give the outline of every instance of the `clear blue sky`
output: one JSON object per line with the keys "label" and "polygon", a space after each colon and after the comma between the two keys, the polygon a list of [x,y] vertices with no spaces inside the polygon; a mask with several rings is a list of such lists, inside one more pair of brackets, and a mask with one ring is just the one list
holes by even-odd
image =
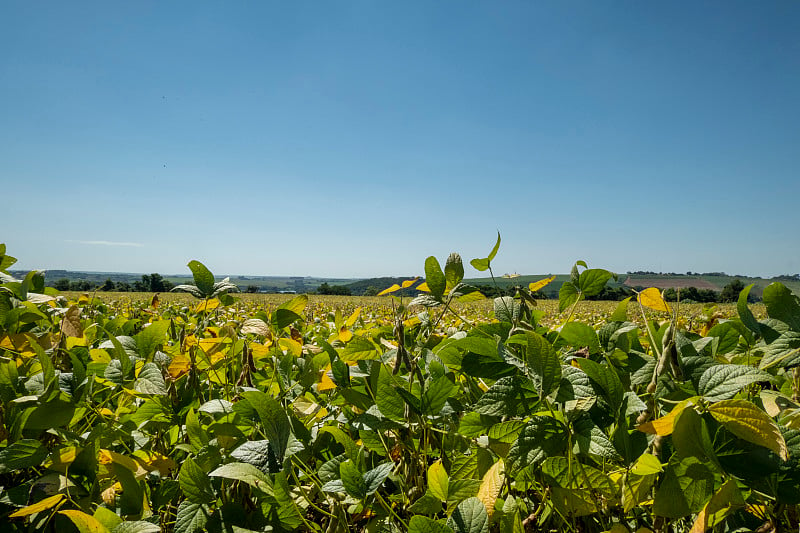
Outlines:
{"label": "clear blue sky", "polygon": [[0,10],[0,169],[1,239],[23,267],[105,271],[188,273],[186,262],[197,258],[218,274],[303,275],[355,277],[422,274],[424,257],[458,251],[466,260],[487,255],[499,229],[503,238],[495,273],[567,272],[577,258],[610,270],[705,271],[768,275],[800,271],[800,2],[713,2],[465,2],[461,1],[213,2],[184,1],[4,2]]}

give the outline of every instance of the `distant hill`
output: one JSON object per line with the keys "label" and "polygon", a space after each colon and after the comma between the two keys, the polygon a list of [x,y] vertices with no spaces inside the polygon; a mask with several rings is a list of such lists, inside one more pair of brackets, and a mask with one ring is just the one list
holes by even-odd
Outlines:
{"label": "distant hill", "polygon": [[[739,279],[746,285],[755,284],[751,294],[760,298],[764,288],[776,280],[786,285],[795,295],[800,295],[800,275],[787,275],[768,279],[742,275],[731,275],[724,273],[690,273],[684,274],[644,272],[639,271],[619,275],[618,280],[608,282],[611,288],[627,287],[633,288],[657,287],[662,289],[691,287],[720,291],[733,280]],[[349,278],[335,278],[288,276],[262,276],[232,275],[229,279],[243,291],[250,286],[257,287],[259,292],[284,292],[291,291],[300,293],[314,291],[324,283],[333,286],[347,286],[353,295],[363,295],[367,293],[376,293],[410,278],[407,277]],[[142,274],[135,273],[74,271],[53,269],[45,271],[46,284],[52,286],[57,280],[86,281],[93,285],[101,285],[108,279],[115,283],[133,283],[142,279]],[[494,287],[495,283],[502,289],[517,286],[526,286],[531,283],[550,276],[552,274],[516,275],[512,277],[499,276],[493,281],[490,277],[464,279],[466,283],[479,287]],[[561,285],[570,278],[568,274],[556,274],[556,279],[540,291],[548,298],[557,298]],[[162,277],[173,284],[192,283],[191,275],[166,274]],[[10,273],[19,278],[24,277],[27,272],[15,270]],[[417,294],[413,289],[409,289],[409,294]],[[216,276],[220,279],[226,276]]]}

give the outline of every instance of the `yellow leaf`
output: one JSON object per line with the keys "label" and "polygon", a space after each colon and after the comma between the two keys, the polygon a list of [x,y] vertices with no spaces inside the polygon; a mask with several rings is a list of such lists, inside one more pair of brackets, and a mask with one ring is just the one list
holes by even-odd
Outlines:
{"label": "yellow leaf", "polygon": [[414,284],[414,283],[420,278],[416,277],[415,278],[408,280],[406,280],[401,283],[401,287],[403,288],[407,288]]}
{"label": "yellow leaf", "polygon": [[10,518],[25,517],[51,508],[61,503],[67,497],[63,494],[56,494],[56,495],[46,498],[34,504],[24,507],[9,515]]}
{"label": "yellow leaf", "polygon": [[732,433],[738,437],[771,450],[780,456],[784,461],[788,460],[788,450],[784,438],[775,422],[763,411],[753,404],[745,400],[724,400],[711,405],[708,410],[715,419],[721,423]]}
{"label": "yellow leaf", "polygon": [[105,464],[114,463],[124,467],[134,473],[136,473],[140,468],[138,463],[133,459],[113,451],[105,449],[101,449],[98,454],[98,464]]}
{"label": "yellow leaf", "polygon": [[500,458],[485,474],[478,492],[477,497],[485,506],[489,517],[494,513],[495,503],[500,492],[504,481],[504,462]]}
{"label": "yellow leaf", "polygon": [[430,290],[427,284],[427,282],[425,282],[416,287],[416,290],[424,292],[430,292]]}
{"label": "yellow leaf", "polygon": [[164,477],[170,474],[170,472],[178,469],[177,463],[172,459],[157,452],[140,450],[138,450],[133,453],[135,459],[149,471],[157,471]]}
{"label": "yellow leaf", "polygon": [[160,300],[158,296],[158,294],[154,294],[150,304],[153,309],[157,309],[158,308],[160,304]]}
{"label": "yellow leaf", "polygon": [[83,449],[73,446],[67,446],[52,452],[47,460],[44,464],[45,467],[51,470],[64,473],[76,458]]}
{"label": "yellow leaf", "polygon": [[683,410],[687,407],[694,404],[694,398],[689,398],[676,405],[666,416],[644,423],[637,427],[638,430],[645,433],[656,434],[662,436],[670,435],[673,431],[675,421],[678,415]]}
{"label": "yellow leaf", "polygon": [[393,284],[393,285],[386,289],[385,289],[377,294],[377,296],[379,296],[386,295],[401,289],[400,285],[396,284]]}
{"label": "yellow leaf", "polygon": [[185,337],[184,341],[183,346],[184,351],[193,346],[197,346],[198,344],[198,340],[196,336],[194,335],[190,335],[186,337]]}
{"label": "yellow leaf", "polygon": [[349,328],[353,326],[358,318],[360,314],[362,309],[361,307],[357,307],[354,311],[348,318],[345,323],[345,326]]}
{"label": "yellow leaf", "polygon": [[103,349],[95,348],[89,351],[90,358],[94,362],[102,363],[106,363],[110,362],[111,358],[107,351]]}
{"label": "yellow leaf", "polygon": [[656,288],[647,288],[640,292],[637,297],[639,302],[644,306],[657,311],[670,312],[670,308],[664,300],[660,291]]}
{"label": "yellow leaf", "polygon": [[189,357],[184,354],[176,354],[173,358],[168,367],[168,373],[173,379],[177,379],[184,374],[188,373],[191,361]]}
{"label": "yellow leaf", "polygon": [[195,313],[207,312],[217,308],[220,306],[220,300],[216,298],[212,298],[210,299],[199,302],[195,309]]}
{"label": "yellow leaf", "polygon": [[555,280],[555,275],[551,276],[529,284],[529,289],[532,293],[537,291],[548,285],[550,283]]}
{"label": "yellow leaf", "polygon": [[58,512],[60,514],[68,517],[78,529],[80,533],[109,533],[108,529],[94,517],[78,510],[66,510]]}
{"label": "yellow leaf", "polygon": [[353,335],[344,325],[339,331],[338,336],[338,338],[341,342],[346,343],[350,341]]}
{"label": "yellow leaf", "polygon": [[327,372],[323,372],[317,386],[317,391],[320,392],[335,389],[336,385],[328,375]]}
{"label": "yellow leaf", "polygon": [[731,479],[724,484],[711,498],[698,515],[689,533],[703,533],[708,529],[722,522],[729,513],[739,508],[744,507],[745,503],[735,481]]}

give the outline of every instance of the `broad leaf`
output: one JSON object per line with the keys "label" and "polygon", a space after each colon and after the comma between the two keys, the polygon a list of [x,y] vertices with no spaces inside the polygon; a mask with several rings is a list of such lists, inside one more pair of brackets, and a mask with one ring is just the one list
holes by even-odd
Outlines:
{"label": "broad leaf", "polygon": [[711,405],[708,409],[712,416],[729,430],[733,434],[743,439],[758,445],[766,447],[777,454],[784,460],[788,460],[788,450],[784,438],[775,422],[765,413],[753,404],[743,400],[724,400]]}

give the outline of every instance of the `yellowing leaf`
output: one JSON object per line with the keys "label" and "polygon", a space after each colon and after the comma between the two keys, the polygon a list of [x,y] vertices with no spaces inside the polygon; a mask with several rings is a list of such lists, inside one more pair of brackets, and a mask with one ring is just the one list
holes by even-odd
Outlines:
{"label": "yellowing leaf", "polygon": [[401,287],[403,288],[407,288],[414,284],[414,283],[420,278],[416,277],[415,278],[408,280],[406,280],[401,283]]}
{"label": "yellowing leaf", "polygon": [[258,360],[265,357],[269,354],[269,348],[272,344],[270,340],[266,340],[264,344],[256,343],[251,343],[249,346],[254,360]]}
{"label": "yellowing leaf", "polygon": [[423,283],[416,287],[416,290],[423,292],[430,292],[427,282],[423,282]]}
{"label": "yellowing leaf", "polygon": [[348,318],[345,323],[345,326],[349,328],[353,326],[360,315],[362,308],[358,306]]}
{"label": "yellowing leaf", "polygon": [[66,516],[70,519],[79,531],[81,533],[109,533],[108,529],[94,517],[78,510],[65,510],[63,511],[59,511],[59,514]]}
{"label": "yellowing leaf", "polygon": [[34,504],[24,507],[9,515],[10,518],[25,517],[54,507],[58,505],[66,499],[65,494],[56,494],[56,495],[46,498]]}
{"label": "yellowing leaf", "polygon": [[286,338],[282,338],[278,340],[278,346],[287,353],[291,354],[297,357],[302,357],[302,344],[292,339]]}
{"label": "yellowing leaf", "polygon": [[151,304],[150,304],[153,309],[157,309],[158,308],[160,304],[160,300],[158,296],[158,294],[154,294],[153,298],[151,300]]}
{"label": "yellowing leaf", "polygon": [[640,292],[637,297],[639,302],[644,306],[657,311],[670,312],[670,308],[664,300],[660,291],[656,288],[647,288]]}
{"label": "yellowing leaf", "polygon": [[447,501],[449,490],[449,477],[441,461],[437,461],[430,466],[427,473],[428,489],[431,494],[443,501]]}
{"label": "yellowing leaf", "polygon": [[745,503],[735,481],[729,480],[713,495],[709,501],[697,516],[690,533],[703,533],[708,529],[722,522],[729,513],[739,508],[744,507]]}
{"label": "yellowing leaf", "polygon": [[135,474],[139,469],[139,464],[133,459],[113,451],[105,449],[101,449],[98,453],[98,463],[102,465],[112,463],[112,462],[126,468]]}
{"label": "yellowing leaf", "polygon": [[708,410],[715,419],[721,423],[733,434],[752,443],[768,448],[780,456],[784,461],[788,459],[788,450],[784,438],[777,425],[766,413],[750,402],[743,400],[724,400],[711,405]]}
{"label": "yellowing leaf", "polygon": [[652,434],[656,434],[662,436],[670,435],[673,431],[675,421],[678,415],[685,408],[694,404],[694,398],[690,398],[681,402],[672,409],[666,416],[644,423],[637,427],[639,431]]}
{"label": "yellowing leaf", "polygon": [[74,446],[67,446],[54,451],[53,451],[44,465],[48,469],[63,473],[76,458],[82,449]]}
{"label": "yellowing leaf", "polygon": [[140,450],[138,450],[133,453],[135,459],[150,472],[158,470],[162,477],[168,476],[170,472],[178,469],[177,463],[172,459],[157,452]]}
{"label": "yellowing leaf", "polygon": [[500,492],[504,481],[504,462],[500,458],[485,474],[478,492],[477,497],[485,506],[489,517],[494,513],[495,503]]}
{"label": "yellowing leaf", "polygon": [[106,363],[110,362],[111,358],[107,351],[103,349],[95,348],[89,351],[90,358],[93,362]]}
{"label": "yellowing leaf", "polygon": [[198,340],[196,336],[194,335],[189,335],[184,339],[183,346],[183,351],[187,351],[190,347],[199,345],[198,344]]}
{"label": "yellowing leaf", "polygon": [[210,299],[199,302],[195,309],[196,314],[197,313],[210,311],[219,307],[221,303],[219,299],[215,298]]}
{"label": "yellowing leaf", "polygon": [[553,276],[536,281],[529,284],[529,288],[530,292],[535,292],[541,289],[549,284],[556,279],[554,274]]}
{"label": "yellowing leaf", "polygon": [[385,289],[377,294],[377,296],[379,296],[386,295],[401,289],[400,285],[396,284],[393,284],[393,285],[386,289]]}

